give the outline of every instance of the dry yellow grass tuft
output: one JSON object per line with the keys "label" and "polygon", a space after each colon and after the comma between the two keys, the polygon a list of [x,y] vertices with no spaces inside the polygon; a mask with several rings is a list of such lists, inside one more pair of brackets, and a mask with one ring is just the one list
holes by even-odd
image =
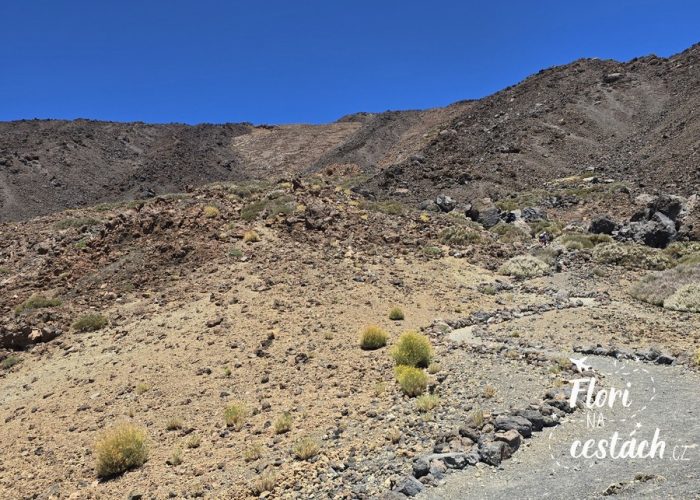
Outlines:
{"label": "dry yellow grass tuft", "polygon": [[428,378],[427,374],[420,369],[412,366],[398,365],[395,369],[396,378],[404,394],[413,397],[423,394],[427,388]]}
{"label": "dry yellow grass tuft", "polygon": [[383,347],[387,344],[388,334],[378,326],[374,325],[371,325],[364,328],[365,329],[361,332],[360,341],[361,348],[365,350],[374,350]]}
{"label": "dry yellow grass tuft", "polygon": [[246,243],[253,243],[258,242],[260,241],[260,237],[258,233],[256,231],[252,230],[244,231],[243,240]]}
{"label": "dry yellow grass tuft", "polygon": [[292,426],[293,421],[292,416],[289,412],[285,412],[277,418],[274,423],[273,426],[275,434],[282,434],[290,431]]}
{"label": "dry yellow grass tuft", "polygon": [[125,423],[117,426],[107,431],[97,442],[95,446],[95,455],[98,459],[96,468],[98,477],[103,478],[112,477],[141,466],[147,461],[146,431],[132,424]]}
{"label": "dry yellow grass tuft", "polygon": [[420,412],[427,412],[432,410],[436,408],[440,403],[440,399],[438,395],[432,394],[426,394],[419,396],[416,400],[416,404]]}
{"label": "dry yellow grass tuft", "polygon": [[211,219],[218,217],[220,215],[220,211],[217,207],[213,206],[205,206],[203,210],[203,213],[204,217]]}
{"label": "dry yellow grass tuft", "polygon": [[300,460],[308,460],[312,458],[318,454],[320,450],[320,446],[317,440],[311,437],[307,436],[302,438],[295,442],[292,448],[292,452],[295,457]]}
{"label": "dry yellow grass tuft", "polygon": [[224,410],[224,420],[227,427],[231,427],[237,431],[241,429],[249,415],[249,409],[242,403],[232,403]]}
{"label": "dry yellow grass tuft", "polygon": [[432,360],[433,354],[433,350],[428,338],[414,331],[407,331],[400,336],[399,340],[392,350],[391,354],[396,364],[414,367],[427,368]]}

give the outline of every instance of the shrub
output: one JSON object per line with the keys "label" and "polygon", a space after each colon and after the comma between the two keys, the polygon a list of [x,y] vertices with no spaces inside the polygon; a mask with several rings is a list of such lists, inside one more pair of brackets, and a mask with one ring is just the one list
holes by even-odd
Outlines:
{"label": "shrub", "polygon": [[72,326],[76,331],[81,332],[88,332],[97,331],[107,326],[108,322],[107,318],[99,314],[91,313],[82,316],[74,322]]}
{"label": "shrub", "polygon": [[209,205],[204,207],[203,212],[204,217],[211,219],[218,217],[220,215],[220,211],[217,207]]}
{"label": "shrub", "polygon": [[292,447],[292,452],[295,457],[300,460],[307,460],[317,455],[320,449],[318,441],[311,437],[307,436],[296,441]]}
{"label": "shrub", "polygon": [[424,254],[425,255],[429,257],[438,257],[442,256],[442,249],[438,247],[432,246],[425,246],[422,250]]}
{"label": "shrub", "polygon": [[275,474],[268,472],[259,476],[259,478],[254,481],[251,487],[251,491],[253,495],[258,496],[262,495],[264,493],[273,491],[277,480]]}
{"label": "shrub", "polygon": [[176,448],[173,452],[170,458],[167,459],[166,462],[167,465],[176,466],[180,465],[183,462],[181,454],[181,450],[180,448]]}
{"label": "shrub", "polygon": [[509,275],[520,279],[542,276],[550,271],[550,266],[538,258],[528,255],[520,255],[512,258],[505,262],[499,269],[500,274]]}
{"label": "shrub", "polygon": [[258,233],[257,232],[253,230],[248,230],[250,231],[245,231],[243,237],[243,241],[246,243],[253,243],[258,242],[260,241],[260,237]]}
{"label": "shrub", "polygon": [[242,428],[249,415],[249,409],[242,403],[233,403],[227,407],[224,412],[224,419],[227,427],[231,427],[238,431]]}
{"label": "shrub", "polygon": [[606,264],[617,265],[633,269],[663,270],[671,266],[671,259],[660,250],[644,246],[633,244],[609,243],[606,243],[595,246],[593,250],[593,260],[599,263]]}
{"label": "shrub", "polygon": [[484,397],[488,399],[492,398],[496,395],[497,391],[496,387],[490,384],[487,384],[484,388],[483,393]]}
{"label": "shrub", "polygon": [[175,417],[168,419],[165,426],[166,430],[170,431],[179,430],[183,428],[183,423],[181,419],[176,417]]}
{"label": "shrub", "polygon": [[499,236],[499,241],[506,243],[527,242],[531,240],[531,236],[528,230],[520,227],[514,224],[511,224],[500,222],[488,230],[491,232]]}
{"label": "shrub", "polygon": [[146,462],[148,454],[146,442],[146,431],[132,424],[127,423],[116,426],[106,432],[97,442],[95,446],[95,454],[97,458],[97,475],[101,478],[109,478],[141,466]]}
{"label": "shrub", "polygon": [[253,443],[243,451],[244,462],[250,462],[258,460],[262,457],[263,453],[263,447],[258,443]]}
{"label": "shrub", "polygon": [[672,296],[678,289],[686,285],[694,284],[700,283],[700,265],[679,265],[677,267],[645,276],[632,287],[630,291],[631,296],[639,300],[659,306],[664,305],[665,300]]}
{"label": "shrub", "polygon": [[439,240],[444,244],[455,246],[464,246],[470,244],[475,244],[481,241],[481,236],[478,231],[470,229],[464,227],[452,226],[441,231],[438,236]]}
{"label": "shrub", "polygon": [[543,220],[541,221],[533,222],[528,224],[530,228],[530,232],[533,237],[537,236],[543,232],[548,232],[554,236],[561,235],[563,227],[561,223],[557,221],[551,221]]}
{"label": "shrub", "polygon": [[25,301],[15,309],[15,313],[18,314],[31,310],[43,308],[54,307],[61,305],[61,301],[56,298],[48,298],[41,295],[33,295]]}
{"label": "shrub", "polygon": [[430,363],[427,369],[428,373],[431,374],[435,374],[439,372],[441,368],[440,364],[435,362],[431,362],[433,363]]}
{"label": "shrub", "polygon": [[275,434],[282,434],[290,431],[292,426],[293,421],[292,416],[289,412],[285,412],[278,417],[275,421],[273,426]]}
{"label": "shrub", "polygon": [[5,369],[3,370],[8,370],[22,361],[21,360],[20,358],[14,355],[10,355],[4,359],[0,362],[0,368]]}
{"label": "shrub", "polygon": [[374,350],[385,346],[387,342],[388,336],[384,330],[377,326],[372,325],[367,327],[362,331],[360,341],[361,348],[365,350]]}
{"label": "shrub", "polygon": [[610,243],[614,240],[608,235],[602,234],[574,233],[564,233],[554,241],[560,244],[569,250],[575,250],[590,249],[599,244],[604,243]]}
{"label": "shrub", "polygon": [[391,354],[396,364],[423,368],[427,368],[431,361],[433,356],[433,350],[428,338],[414,331],[407,331],[402,334],[393,349]]}
{"label": "shrub", "polygon": [[93,218],[68,218],[55,223],[54,227],[59,230],[62,230],[70,228],[77,228],[88,227],[96,225],[101,222]]}
{"label": "shrub", "polygon": [[201,439],[200,437],[196,435],[191,435],[193,436],[189,437],[185,443],[185,446],[190,449],[194,449],[199,447],[201,443]]}
{"label": "shrub", "polygon": [[427,387],[428,377],[421,369],[412,366],[398,365],[395,370],[397,380],[404,394],[413,397],[418,396],[424,393]]}
{"label": "shrub", "polygon": [[401,308],[397,307],[395,307],[390,310],[389,315],[389,319],[395,321],[399,321],[404,319],[404,314]]}
{"label": "shrub", "polygon": [[229,257],[236,258],[240,258],[244,255],[243,251],[237,248],[231,248],[228,253]]}
{"label": "shrub", "polygon": [[419,396],[416,400],[416,404],[420,412],[426,412],[430,411],[439,406],[440,402],[439,396],[431,394],[426,394]]}
{"label": "shrub", "polygon": [[700,283],[693,283],[679,287],[671,296],[664,300],[663,305],[664,308],[673,310],[698,313],[700,310]]}
{"label": "shrub", "polygon": [[693,359],[693,361],[695,365],[700,367],[700,348],[698,348],[695,352]]}
{"label": "shrub", "polygon": [[135,386],[135,391],[137,395],[141,395],[145,393],[150,389],[150,385],[146,383],[140,383]]}
{"label": "shrub", "polygon": [[483,411],[480,407],[476,407],[469,416],[470,423],[476,428],[482,428],[485,422],[485,419]]}

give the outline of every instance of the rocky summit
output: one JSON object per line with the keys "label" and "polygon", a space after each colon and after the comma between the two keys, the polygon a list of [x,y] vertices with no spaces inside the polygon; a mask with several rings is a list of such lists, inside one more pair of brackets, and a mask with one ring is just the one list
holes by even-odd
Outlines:
{"label": "rocky summit", "polygon": [[539,498],[595,498],[610,495],[692,498],[699,486],[700,278],[700,46],[668,58],[642,57],[626,62],[586,59],[546,70],[487,98],[430,110],[353,114],[326,125],[189,125],[32,120],[0,124],[0,498]]}

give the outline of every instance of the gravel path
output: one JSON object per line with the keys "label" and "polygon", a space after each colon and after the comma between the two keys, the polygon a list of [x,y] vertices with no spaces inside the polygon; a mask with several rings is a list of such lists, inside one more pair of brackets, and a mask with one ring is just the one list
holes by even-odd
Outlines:
{"label": "gravel path", "polygon": [[[470,468],[460,473],[448,475],[444,485],[424,490],[420,497],[428,499],[482,498],[486,499],[519,498],[571,498],[590,499],[611,495],[617,498],[700,498],[700,376],[680,366],[663,366],[629,362],[625,366],[611,358],[589,357],[586,362],[605,375],[605,387],[623,388],[630,382],[630,406],[624,409],[619,403],[612,409],[605,407],[600,410],[607,421],[602,427],[588,425],[586,416],[595,414],[586,410],[578,411],[560,426],[540,432],[497,470],[484,466]],[[580,441],[608,439],[618,430],[622,442],[632,439],[651,441],[658,427],[660,440],[666,443],[663,458],[642,458],[596,459],[574,458],[570,457],[570,448],[575,439]]]}

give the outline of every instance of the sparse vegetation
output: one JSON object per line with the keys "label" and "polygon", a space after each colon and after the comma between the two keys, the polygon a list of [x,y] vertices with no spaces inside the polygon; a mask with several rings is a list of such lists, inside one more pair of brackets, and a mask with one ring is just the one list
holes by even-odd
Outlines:
{"label": "sparse vegetation", "polygon": [[422,370],[413,366],[399,365],[395,369],[396,378],[404,394],[413,397],[423,394],[427,388],[428,378],[427,374]]}
{"label": "sparse vegetation", "polygon": [[387,431],[386,437],[392,444],[396,444],[399,443],[402,437],[402,435],[401,431],[397,428],[392,428]]}
{"label": "sparse vegetation", "polygon": [[185,442],[185,444],[186,448],[191,449],[199,448],[201,444],[201,438],[197,435],[191,435]]}
{"label": "sparse vegetation", "polygon": [[219,217],[220,213],[220,211],[217,207],[209,205],[203,208],[203,212],[202,212],[205,218],[211,219]]}
{"label": "sparse vegetation", "polygon": [[90,313],[82,316],[78,319],[72,324],[73,329],[79,332],[90,332],[97,331],[107,326],[108,322],[107,318],[99,314],[94,313]]}
{"label": "sparse vegetation", "polygon": [[258,242],[260,241],[260,237],[258,233],[253,230],[249,230],[244,232],[243,239],[244,243],[253,243]]}
{"label": "sparse vegetation", "polygon": [[512,258],[505,262],[499,269],[499,273],[522,279],[542,276],[550,271],[550,266],[541,260],[530,255],[520,255]]}
{"label": "sparse vegetation", "polygon": [[273,491],[277,481],[276,475],[270,472],[266,472],[259,476],[252,484],[251,489],[252,494],[258,496],[264,493]]}
{"label": "sparse vegetation", "polygon": [[390,310],[389,315],[389,319],[393,321],[397,321],[404,320],[405,316],[404,317],[404,313],[401,308],[397,307],[394,307]]}
{"label": "sparse vegetation", "polygon": [[426,394],[419,396],[416,400],[416,404],[419,411],[423,412],[427,412],[432,410],[436,408],[440,403],[440,399],[438,395],[432,394]]}
{"label": "sparse vegetation", "polygon": [[21,360],[18,356],[14,355],[9,355],[1,361],[0,362],[0,368],[4,370],[8,370],[14,366],[21,362]]}
{"label": "sparse vegetation", "polygon": [[117,426],[107,431],[97,442],[95,446],[95,455],[97,459],[97,475],[101,478],[107,478],[122,474],[127,471],[141,466],[146,462],[148,455],[146,440],[146,431],[134,425],[126,423]]}
{"label": "sparse vegetation", "polygon": [[433,363],[430,363],[427,369],[428,373],[431,374],[435,374],[439,372],[441,368],[440,364],[435,362],[431,362]]}
{"label": "sparse vegetation", "polygon": [[57,298],[48,298],[44,296],[40,295],[33,295],[17,307],[15,309],[15,314],[19,315],[20,314],[32,310],[60,306],[62,302]]}
{"label": "sparse vegetation", "polygon": [[366,201],[361,203],[361,208],[370,211],[374,211],[382,213],[388,215],[399,215],[403,214],[404,210],[404,206],[397,202],[393,201],[371,202]]}
{"label": "sparse vegetation", "polygon": [[292,447],[292,452],[295,457],[300,460],[308,460],[318,454],[320,450],[320,446],[317,440],[309,436],[305,436],[296,441]]}
{"label": "sparse vegetation", "polygon": [[633,269],[662,270],[672,266],[671,259],[660,250],[636,244],[624,244],[615,242],[613,243],[606,243],[595,246],[593,250],[593,258],[597,263],[615,265]]}
{"label": "sparse vegetation", "polygon": [[609,236],[604,234],[575,233],[570,232],[563,234],[554,241],[559,244],[560,244],[569,250],[577,250],[590,249],[601,243],[610,243],[614,240]]}
{"label": "sparse vegetation", "polygon": [[277,418],[274,423],[273,427],[275,434],[282,434],[290,431],[292,427],[293,419],[291,413],[285,412]]}
{"label": "sparse vegetation", "polygon": [[244,255],[243,251],[237,248],[231,248],[228,253],[229,257],[236,258],[240,258]]}
{"label": "sparse vegetation", "polygon": [[497,391],[496,387],[490,384],[488,384],[484,387],[483,391],[483,395],[486,399],[490,399],[496,396]]}
{"label": "sparse vegetation", "polygon": [[424,254],[425,255],[429,257],[441,257],[443,253],[442,249],[438,247],[432,246],[425,246],[422,250]]}
{"label": "sparse vegetation", "polygon": [[481,242],[481,236],[478,231],[466,227],[456,226],[452,226],[441,231],[438,237],[441,243],[452,246],[465,246],[471,244],[475,244]]}
{"label": "sparse vegetation", "polygon": [[263,453],[263,449],[261,443],[253,443],[245,449],[243,453],[243,457],[245,462],[250,462],[258,460],[262,457]]}
{"label": "sparse vegetation", "polygon": [[166,423],[166,427],[165,425],[166,430],[170,431],[179,430],[183,428],[183,423],[181,419],[177,417],[171,417]]}
{"label": "sparse vegetation", "polygon": [[669,297],[663,301],[663,308],[680,311],[697,313],[700,312],[700,283],[693,283],[681,286]]}
{"label": "sparse vegetation", "polygon": [[145,393],[149,390],[150,390],[150,385],[146,383],[140,383],[136,385],[135,390],[135,391],[137,395],[141,395]]}
{"label": "sparse vegetation", "polygon": [[499,236],[499,241],[506,243],[527,242],[531,240],[531,236],[527,228],[522,228],[514,224],[511,224],[500,222],[498,224],[489,229],[490,232]]}
{"label": "sparse vegetation", "polygon": [[61,230],[72,228],[80,229],[80,228],[93,226],[98,224],[101,222],[93,218],[69,218],[57,222],[54,226],[56,229]]}
{"label": "sparse vegetation", "polygon": [[484,426],[485,419],[483,411],[480,407],[476,407],[469,416],[469,419],[471,423],[475,428],[479,429]]}
{"label": "sparse vegetation", "polygon": [[374,350],[383,347],[387,344],[388,334],[378,326],[374,325],[366,326],[361,333],[360,342],[361,348],[365,350]]}
{"label": "sparse vegetation", "polygon": [[[643,278],[632,287],[630,291],[631,296],[641,301],[660,306],[665,306],[665,301],[675,294],[679,289],[687,285],[700,284],[700,265],[679,265],[674,268],[648,275]],[[680,306],[682,301],[676,301],[681,298],[680,296],[669,303],[669,307],[673,306]],[[683,292],[683,296],[692,297],[692,290],[688,296],[688,291]]]}
{"label": "sparse vegetation", "polygon": [[392,350],[391,355],[397,365],[404,365],[414,367],[427,368],[432,360],[433,354],[433,350],[428,338],[414,331],[407,331],[402,334],[397,343]]}
{"label": "sparse vegetation", "polygon": [[238,402],[236,402],[229,405],[224,412],[224,420],[227,427],[230,427],[237,431],[241,429],[245,423],[249,415],[249,411],[245,404]]}
{"label": "sparse vegetation", "polygon": [[695,352],[693,357],[692,359],[695,365],[700,367],[700,348],[698,348]]}
{"label": "sparse vegetation", "polygon": [[175,466],[181,465],[183,461],[181,454],[181,450],[180,448],[176,448],[166,462],[168,465]]}

